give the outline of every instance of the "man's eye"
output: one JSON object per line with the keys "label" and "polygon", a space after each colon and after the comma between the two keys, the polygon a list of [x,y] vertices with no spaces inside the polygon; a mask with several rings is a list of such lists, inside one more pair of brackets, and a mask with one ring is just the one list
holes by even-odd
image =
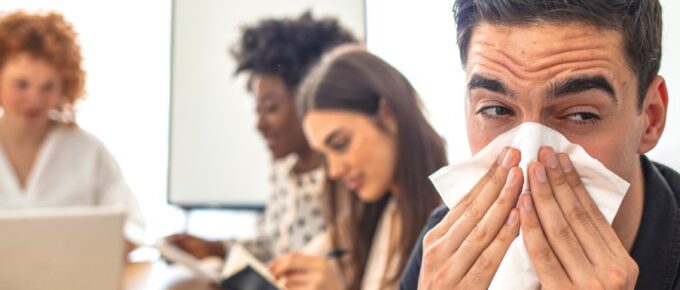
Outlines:
{"label": "man's eye", "polygon": [[601,120],[600,116],[594,113],[588,112],[576,112],[578,113],[573,113],[566,116],[565,119],[578,125],[596,124],[597,122]]}
{"label": "man's eye", "polygon": [[476,112],[484,117],[491,118],[500,118],[503,116],[508,115],[512,115],[512,111],[509,109],[505,107],[501,106],[487,106],[482,108]]}

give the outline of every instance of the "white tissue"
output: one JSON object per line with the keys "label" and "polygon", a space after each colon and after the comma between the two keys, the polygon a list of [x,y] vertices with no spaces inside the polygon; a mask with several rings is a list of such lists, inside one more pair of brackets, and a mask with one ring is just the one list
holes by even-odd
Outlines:
{"label": "white tissue", "polygon": [[[539,149],[544,146],[551,146],[556,152],[567,154],[578,172],[585,187],[610,224],[615,216],[623,198],[629,187],[629,183],[610,171],[600,162],[589,155],[581,146],[569,142],[565,136],[552,129],[537,123],[525,123],[499,136],[488,145],[468,160],[442,168],[430,176],[432,182],[446,204],[450,208],[456,204],[464,195],[468,193],[490,168],[504,148],[509,146],[521,150],[521,157],[520,166],[524,172],[525,179],[524,190],[528,187],[527,174],[526,170],[529,164],[537,159]],[[526,250],[521,233],[511,245],[488,289],[539,289],[540,287],[534,268]]]}

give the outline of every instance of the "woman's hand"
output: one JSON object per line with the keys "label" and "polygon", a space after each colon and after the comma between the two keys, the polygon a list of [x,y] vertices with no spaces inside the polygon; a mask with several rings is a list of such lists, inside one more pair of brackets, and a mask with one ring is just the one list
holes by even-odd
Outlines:
{"label": "woman's hand", "polygon": [[276,258],[268,264],[268,268],[278,282],[279,280],[287,290],[316,290],[320,289],[327,290],[342,289],[342,281],[341,275],[334,270],[328,260],[324,257],[307,255],[299,253],[291,253]]}
{"label": "woman's hand", "polygon": [[209,241],[187,234],[176,234],[165,238],[167,242],[185,251],[198,259],[202,259],[211,256],[216,256],[222,258],[224,258],[226,254],[226,250],[223,244],[218,241]]}

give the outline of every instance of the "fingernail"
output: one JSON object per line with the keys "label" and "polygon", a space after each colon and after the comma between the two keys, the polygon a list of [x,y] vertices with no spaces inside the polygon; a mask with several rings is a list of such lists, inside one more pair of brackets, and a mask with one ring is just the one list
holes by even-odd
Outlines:
{"label": "fingernail", "polygon": [[515,210],[512,210],[509,215],[508,219],[507,220],[507,224],[510,225],[514,224],[517,219],[517,214]]}
{"label": "fingernail", "polygon": [[505,158],[507,154],[508,149],[506,146],[501,152],[498,157],[497,162],[500,165],[502,165]]}
{"label": "fingernail", "polygon": [[546,153],[544,154],[545,160],[544,160],[546,165],[550,168],[552,169],[556,169],[558,165],[557,157],[556,157],[555,153],[552,149],[548,149]]}
{"label": "fingernail", "polygon": [[511,151],[511,150],[507,149],[506,154],[502,164],[503,167],[508,169],[512,167],[514,162],[514,156]]}
{"label": "fingernail", "polygon": [[537,179],[540,183],[545,183],[547,182],[547,178],[545,169],[543,165],[539,164],[538,163],[535,167],[534,165],[534,174]]}
{"label": "fingernail", "polygon": [[567,173],[571,172],[573,168],[571,163],[567,155],[561,154],[559,157],[559,161],[562,168],[565,173]]}
{"label": "fingernail", "polygon": [[511,169],[508,176],[506,180],[506,186],[511,186],[515,183],[516,177],[516,170]]}
{"label": "fingernail", "polygon": [[532,198],[529,194],[525,195],[523,202],[523,205],[525,209],[530,211],[533,210],[534,207],[533,206]]}

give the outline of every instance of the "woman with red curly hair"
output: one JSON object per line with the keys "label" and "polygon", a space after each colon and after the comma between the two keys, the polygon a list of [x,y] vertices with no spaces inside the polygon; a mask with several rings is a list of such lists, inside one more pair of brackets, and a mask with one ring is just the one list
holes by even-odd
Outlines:
{"label": "woman with red curly hair", "polygon": [[131,238],[131,231],[143,228],[143,220],[137,203],[124,179],[118,164],[100,141],[77,126],[75,122],[74,106],[83,95],[85,74],[81,66],[82,59],[76,33],[71,25],[60,14],[29,14],[21,12],[0,15],[0,110],[0,193],[0,208],[116,205],[125,207],[128,211],[128,220],[126,226],[126,237]]}

